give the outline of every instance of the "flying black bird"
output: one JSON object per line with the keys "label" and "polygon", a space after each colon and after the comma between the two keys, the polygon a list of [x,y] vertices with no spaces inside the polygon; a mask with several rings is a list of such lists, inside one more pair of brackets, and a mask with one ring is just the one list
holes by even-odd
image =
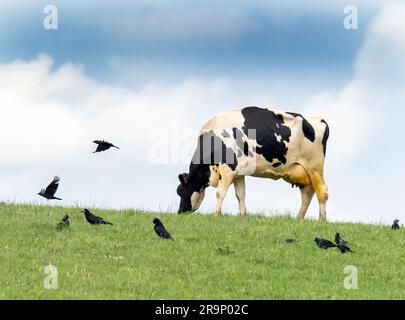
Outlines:
{"label": "flying black bird", "polygon": [[352,252],[354,252],[347,246],[347,242],[345,241],[341,238],[340,238],[338,243],[337,246],[341,252],[341,253]]}
{"label": "flying black bird", "polygon": [[60,179],[58,176],[55,176],[52,182],[48,185],[46,189],[41,189],[41,191],[37,194],[47,199],[48,200],[56,199],[57,200],[61,200],[63,199],[54,196],[58,188]]}
{"label": "flying black bird", "polygon": [[93,153],[100,152],[110,149],[112,147],[119,149],[120,148],[116,146],[111,143],[104,140],[94,140],[93,142],[98,145],[96,149]]}
{"label": "flying black bird", "polygon": [[57,225],[57,229],[60,231],[64,229],[65,228],[69,227],[70,223],[69,220],[70,217],[67,215],[65,215],[62,219]]}
{"label": "flying black bird", "polygon": [[400,227],[398,223],[400,221],[397,219],[395,219],[391,227],[392,230],[396,230],[400,229]]}
{"label": "flying black bird", "polygon": [[171,236],[168,231],[167,231],[162,223],[159,219],[155,218],[153,220],[154,225],[154,229],[157,235],[162,238],[164,239],[168,239],[173,240]]}
{"label": "flying black bird", "polygon": [[319,248],[326,249],[334,247],[336,247],[336,245],[331,241],[324,239],[323,239],[316,237],[314,240]]}
{"label": "flying black bird", "polygon": [[339,242],[342,241],[343,241],[343,242],[345,245],[349,243],[349,242],[343,239],[340,235],[340,233],[336,233],[335,237],[335,241],[336,245],[339,245]]}
{"label": "flying black bird", "polygon": [[88,223],[93,224],[103,224],[114,225],[111,223],[106,221],[102,218],[94,215],[87,209],[85,209],[82,211],[85,215],[85,217]]}

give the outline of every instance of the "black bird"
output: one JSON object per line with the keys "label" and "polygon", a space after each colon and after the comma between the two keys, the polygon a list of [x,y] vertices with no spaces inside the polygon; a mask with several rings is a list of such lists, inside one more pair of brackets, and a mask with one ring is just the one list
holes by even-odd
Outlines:
{"label": "black bird", "polygon": [[331,241],[324,239],[323,239],[316,237],[314,240],[319,248],[326,249],[334,247],[336,247],[336,245]]}
{"label": "black bird", "polygon": [[167,231],[162,223],[159,219],[155,218],[153,220],[154,225],[154,229],[157,235],[162,238],[164,239],[168,239],[173,240],[171,236],[168,231]]}
{"label": "black bird", "polygon": [[397,219],[395,219],[391,227],[392,230],[396,230],[400,229],[400,227],[398,223],[400,221]]}
{"label": "black bird", "polygon": [[120,148],[116,146],[111,143],[104,140],[94,140],[93,142],[98,145],[96,149],[93,153],[100,152],[110,149],[112,147],[119,149]]}
{"label": "black bird", "polygon": [[60,231],[64,229],[65,228],[69,227],[70,223],[69,220],[70,217],[67,215],[65,215],[62,219],[57,225],[57,229]]}
{"label": "black bird", "polygon": [[341,238],[340,238],[338,243],[337,246],[341,252],[341,253],[352,252],[354,252],[347,246],[347,242],[345,241]]}
{"label": "black bird", "polygon": [[349,243],[349,242],[343,239],[340,235],[340,233],[336,233],[335,237],[335,241],[336,245],[339,245],[339,242],[342,241],[343,241],[343,242],[345,245]]}
{"label": "black bird", "polygon": [[54,196],[58,188],[60,179],[58,176],[55,176],[52,182],[48,185],[46,189],[41,189],[41,191],[37,194],[47,199],[48,200],[56,199],[57,200],[61,200],[63,199]]}
{"label": "black bird", "polygon": [[290,239],[285,239],[285,242],[288,243],[295,243],[298,241],[296,239],[288,238]]}
{"label": "black bird", "polygon": [[85,209],[82,211],[85,215],[85,217],[88,223],[93,224],[103,224],[114,225],[111,223],[106,221],[102,218],[94,215],[87,209]]}

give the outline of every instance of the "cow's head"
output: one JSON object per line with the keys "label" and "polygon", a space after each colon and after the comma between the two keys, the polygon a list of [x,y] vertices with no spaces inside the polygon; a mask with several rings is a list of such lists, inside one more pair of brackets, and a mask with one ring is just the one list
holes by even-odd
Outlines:
{"label": "cow's head", "polygon": [[177,194],[181,197],[178,213],[190,212],[197,210],[200,206],[204,198],[205,192],[205,185],[202,187],[192,179],[190,179],[190,175],[187,173],[183,173],[178,175],[180,182],[180,184],[177,189]]}

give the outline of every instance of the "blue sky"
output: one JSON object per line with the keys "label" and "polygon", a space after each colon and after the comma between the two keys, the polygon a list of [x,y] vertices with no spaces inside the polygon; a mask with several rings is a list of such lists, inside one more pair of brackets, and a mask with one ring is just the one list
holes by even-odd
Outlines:
{"label": "blue sky", "polygon": [[294,77],[306,73],[326,76],[333,73],[335,78],[351,76],[354,57],[362,42],[369,21],[378,6],[357,1],[361,16],[359,29],[349,33],[342,27],[344,1],[331,1],[327,6],[318,1],[309,1],[306,8],[298,9],[293,1],[280,7],[268,1],[192,1],[135,1],[102,2],[86,1],[60,1],[52,2],[58,7],[60,30],[53,32],[41,28],[45,1],[32,1],[23,6],[14,0],[7,10],[7,16],[2,23],[0,60],[7,61],[17,58],[32,59],[40,52],[45,52],[55,58],[55,66],[68,62],[80,63],[84,66],[86,74],[101,81],[121,80],[125,67],[117,70],[116,64],[128,64],[137,71],[136,76],[123,76],[131,85],[153,80],[172,81],[173,76],[179,80],[194,77],[210,78],[220,76],[230,76],[243,79],[249,76],[260,78],[270,74],[290,74]]}
{"label": "blue sky", "polygon": [[[305,5],[297,1],[189,1],[54,1],[59,13],[59,30],[46,30],[42,27],[43,9],[48,1],[2,1],[0,16],[0,83],[4,89],[0,96],[0,108],[6,125],[0,133],[8,138],[0,165],[0,198],[19,201],[41,201],[34,193],[55,174],[61,175],[64,204],[177,209],[178,199],[175,193],[178,173],[186,170],[187,152],[183,160],[157,164],[151,161],[151,145],[160,146],[170,145],[171,150],[193,149],[197,130],[209,117],[218,112],[243,105],[263,105],[325,117],[331,125],[332,134],[328,154],[326,174],[331,196],[329,215],[332,220],[368,221],[389,223],[396,217],[405,218],[400,201],[400,178],[405,178],[397,155],[405,155],[396,142],[404,133],[398,116],[403,114],[402,85],[405,81],[403,20],[405,9],[398,1],[350,1],[358,7],[359,25],[358,30],[345,30],[343,25],[345,1],[307,1]],[[247,189],[247,206],[253,211],[298,210],[300,194],[284,183],[250,178]],[[91,141],[96,137],[110,138],[122,147],[119,153],[113,151],[93,159]],[[236,212],[236,202],[231,189],[225,203],[225,210]],[[210,190],[201,211],[210,211],[214,205],[214,191]],[[389,112],[383,124],[377,122],[384,107],[397,113]],[[317,202],[313,201],[309,215],[317,217]],[[55,131],[53,141],[47,134],[48,127]],[[112,192],[110,187],[118,184],[121,192]],[[389,158],[390,169],[381,166]],[[15,146],[26,145],[25,151]],[[381,201],[368,201],[370,197]]]}

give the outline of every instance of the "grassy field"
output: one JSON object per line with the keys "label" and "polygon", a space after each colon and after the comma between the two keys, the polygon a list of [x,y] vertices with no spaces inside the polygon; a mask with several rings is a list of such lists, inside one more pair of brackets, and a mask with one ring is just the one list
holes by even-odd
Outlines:
{"label": "grassy field", "polygon": [[[113,226],[91,226],[85,220],[79,208],[0,204],[0,299],[280,299],[405,299],[405,230],[392,231],[386,226],[329,223],[310,220],[299,221],[289,217],[267,217],[251,215],[243,218],[235,216],[185,215],[141,212],[133,210],[121,211],[91,210],[95,213],[114,223]],[[332,239],[337,230],[352,243],[353,254],[342,254],[336,249],[326,250],[318,249],[313,240],[316,235]],[[46,276],[43,268],[51,263],[58,268],[58,289],[44,289],[43,281]],[[345,290],[343,282],[346,275],[343,270],[346,265],[355,265],[358,271],[358,289]],[[152,220],[155,216],[160,217],[176,241],[161,240],[154,234]],[[71,227],[67,230],[60,232],[54,227],[66,212],[71,216]],[[285,244],[285,238],[295,238],[299,240],[296,244]]]}

